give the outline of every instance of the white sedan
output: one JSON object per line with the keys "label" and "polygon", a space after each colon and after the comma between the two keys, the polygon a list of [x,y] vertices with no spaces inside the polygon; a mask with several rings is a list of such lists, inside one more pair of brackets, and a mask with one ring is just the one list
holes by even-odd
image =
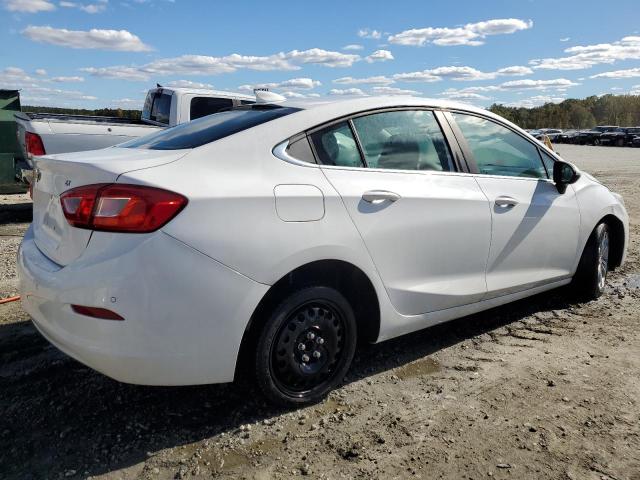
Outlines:
{"label": "white sedan", "polygon": [[628,241],[628,217],[621,197],[562,159],[515,125],[486,111],[455,103],[413,98],[384,97],[301,103],[258,103],[219,113],[111,148],[90,152],[45,156],[36,161],[33,222],[22,243],[18,257],[23,305],[42,334],[61,350],[89,366],[120,381],[148,385],[179,385],[230,382],[247,366],[268,399],[283,404],[302,404],[316,401],[341,382],[354,356],[357,341],[378,342],[571,283],[584,298],[596,298],[604,291],[607,272],[623,263]]}

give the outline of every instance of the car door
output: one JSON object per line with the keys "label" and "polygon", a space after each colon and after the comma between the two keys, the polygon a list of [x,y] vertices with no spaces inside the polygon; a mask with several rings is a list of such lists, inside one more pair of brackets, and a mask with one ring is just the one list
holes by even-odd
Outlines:
{"label": "car door", "polygon": [[559,193],[551,179],[553,159],[530,140],[508,127],[490,119],[466,113],[452,113],[447,115],[454,123],[454,130],[461,139],[465,155],[476,175],[476,180],[490,202],[492,218],[492,236],[486,276],[489,298],[526,289],[572,276],[578,247],[580,220],[579,210],[574,191],[570,186],[563,195]]}
{"label": "car door", "polygon": [[310,133],[309,137],[325,175],[340,195],[370,254],[396,310],[403,315],[413,315],[440,310],[480,300],[486,293],[485,270],[490,238],[490,214],[487,200],[472,175],[456,172],[451,151],[434,113],[427,110],[392,110],[360,115],[349,120],[344,120]]}

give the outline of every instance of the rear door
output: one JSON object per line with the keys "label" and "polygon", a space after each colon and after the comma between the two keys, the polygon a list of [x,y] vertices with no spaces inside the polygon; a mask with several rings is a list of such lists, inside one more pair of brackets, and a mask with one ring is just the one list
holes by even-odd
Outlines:
{"label": "rear door", "polygon": [[573,188],[569,187],[564,194],[560,194],[550,178],[554,159],[527,138],[506,126],[484,117],[463,113],[453,113],[447,117],[452,119],[452,125],[464,147],[466,157],[476,174],[476,180],[490,202],[492,221],[492,237],[487,269],[488,296],[493,297],[527,289],[542,284],[572,276],[578,247],[580,219],[578,205]]}
{"label": "rear door", "polygon": [[381,276],[393,305],[402,315],[413,315],[440,310],[480,300],[486,293],[485,270],[490,238],[490,214],[487,200],[472,176],[456,171],[454,157],[434,112],[427,110],[392,110],[367,114],[333,124],[310,133],[310,138],[318,159],[326,176],[340,194],[351,217],[360,233]]}

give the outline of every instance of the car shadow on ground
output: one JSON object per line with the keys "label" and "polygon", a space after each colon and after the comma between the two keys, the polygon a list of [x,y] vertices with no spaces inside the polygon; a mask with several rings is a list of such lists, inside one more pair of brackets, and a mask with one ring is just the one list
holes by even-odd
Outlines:
{"label": "car shadow on ground", "polygon": [[[36,478],[53,477],[54,473],[75,470],[77,475],[106,473],[143,462],[159,450],[197,442],[223,432],[236,431],[241,425],[275,417],[286,411],[267,405],[252,387],[240,384],[187,387],[142,387],[118,383],[76,362],[58,351],[42,338],[25,316],[25,321],[0,326],[0,478]],[[567,291],[561,289],[440,325],[376,345],[361,345],[346,380],[348,383],[401,366],[450,346],[517,321],[536,312],[568,308]]]}

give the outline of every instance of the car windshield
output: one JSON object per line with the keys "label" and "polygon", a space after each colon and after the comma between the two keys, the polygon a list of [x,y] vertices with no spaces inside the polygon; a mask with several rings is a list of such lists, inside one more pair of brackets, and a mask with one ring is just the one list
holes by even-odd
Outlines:
{"label": "car windshield", "polygon": [[244,107],[214,114],[146,136],[120,144],[119,147],[161,150],[168,150],[189,149],[198,147],[290,114],[301,110],[297,108],[285,107],[262,106],[250,108]]}

